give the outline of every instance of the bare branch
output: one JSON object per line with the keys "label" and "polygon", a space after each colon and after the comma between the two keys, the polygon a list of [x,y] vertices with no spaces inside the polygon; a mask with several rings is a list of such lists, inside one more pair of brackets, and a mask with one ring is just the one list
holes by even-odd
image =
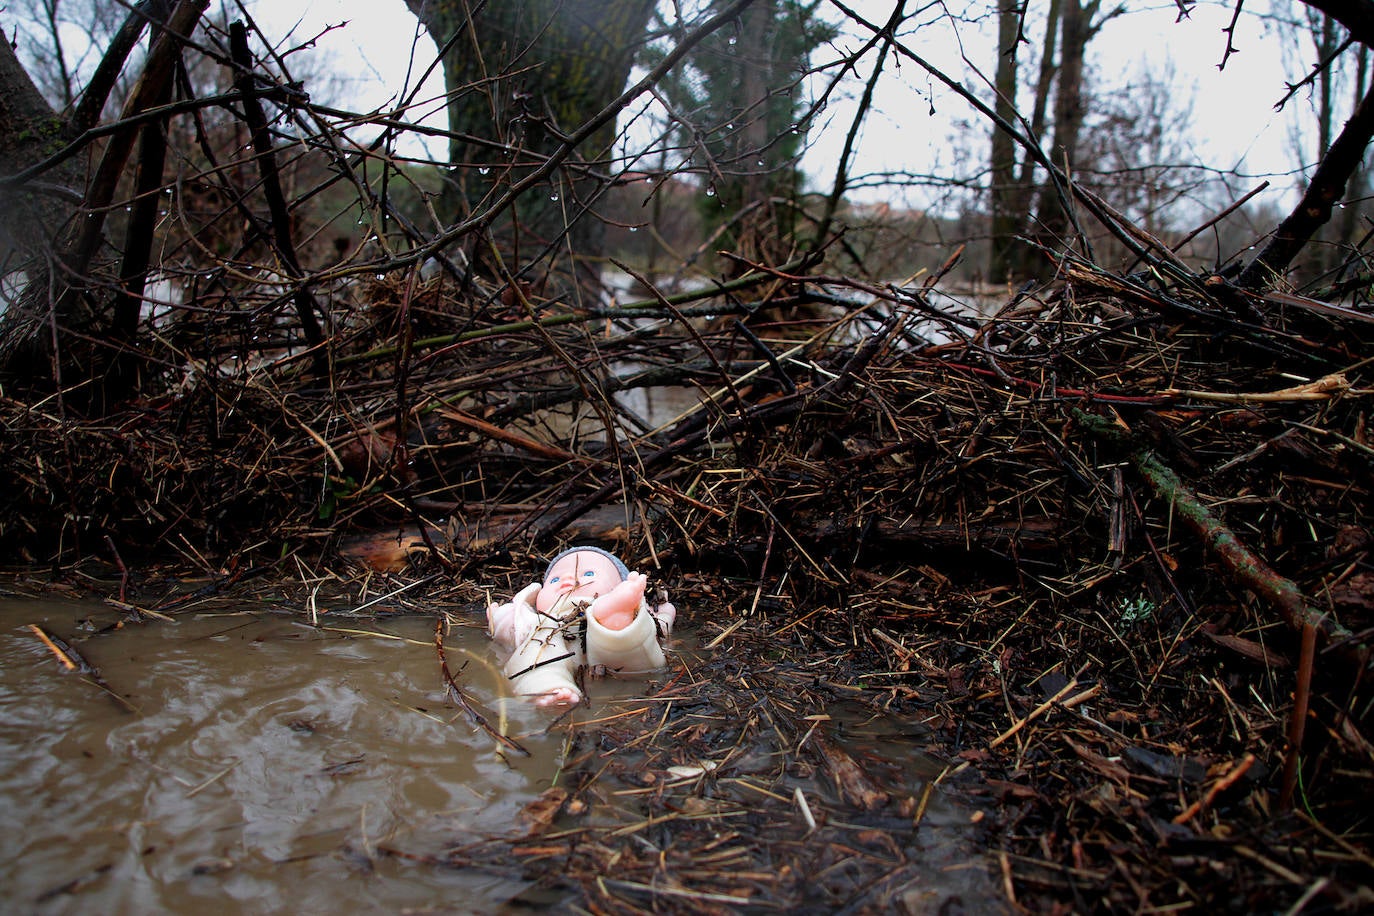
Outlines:
{"label": "bare branch", "polygon": [[[1351,37],[1363,44],[1374,47],[1374,0],[1301,0],[1307,5],[1324,13],[1342,24],[1349,30]],[[1239,11],[1240,1],[1236,9]]]}
{"label": "bare branch", "polygon": [[1264,251],[1247,266],[1238,279],[1238,285],[1248,289],[1270,288],[1321,226],[1328,222],[1336,202],[1341,199],[1351,176],[1359,166],[1374,134],[1374,89],[1370,89],[1323,158],[1299,204],[1280,225]]}

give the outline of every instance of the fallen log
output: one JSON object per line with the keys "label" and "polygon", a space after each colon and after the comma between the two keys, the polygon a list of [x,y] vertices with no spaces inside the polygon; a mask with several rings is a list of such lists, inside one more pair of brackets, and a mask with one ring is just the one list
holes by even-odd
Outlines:
{"label": "fallen log", "polygon": [[[423,534],[415,524],[358,534],[347,538],[338,549],[342,557],[379,572],[401,572],[415,558],[430,554],[430,542],[464,553],[482,552],[506,542],[543,511],[538,507],[493,513],[466,520],[455,515],[446,530],[431,524]],[[624,506],[612,505],[588,512],[565,527],[560,534],[569,542],[590,543],[610,548],[628,544],[643,526],[636,514],[628,515]]]}
{"label": "fallen log", "polygon": [[1362,667],[1371,663],[1371,648],[1329,615],[1311,604],[1296,583],[1275,571],[1202,503],[1198,497],[1154,451],[1136,441],[1129,431],[1106,418],[1075,409],[1072,414],[1081,427],[1099,439],[1126,450],[1135,469],[1159,497],[1169,501],[1185,523],[1240,584],[1274,607],[1288,626],[1300,634],[1305,626],[1312,626],[1325,642]]}

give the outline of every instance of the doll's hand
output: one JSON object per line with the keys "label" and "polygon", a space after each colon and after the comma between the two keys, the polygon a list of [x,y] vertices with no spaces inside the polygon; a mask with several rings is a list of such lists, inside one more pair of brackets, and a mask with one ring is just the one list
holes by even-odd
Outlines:
{"label": "doll's hand", "polygon": [[642,573],[632,572],[625,580],[614,587],[610,592],[597,598],[590,607],[590,612],[599,624],[610,630],[623,630],[631,624],[637,615],[642,602],[646,584],[646,578]]}

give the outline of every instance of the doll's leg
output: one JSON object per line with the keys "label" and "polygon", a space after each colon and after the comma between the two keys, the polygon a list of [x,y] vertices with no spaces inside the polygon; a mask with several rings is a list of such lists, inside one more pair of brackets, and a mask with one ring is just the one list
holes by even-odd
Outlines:
{"label": "doll's leg", "polygon": [[575,684],[574,673],[581,660],[569,645],[558,622],[554,621],[538,628],[506,662],[505,671],[512,680],[512,688],[516,694],[529,697],[539,706],[573,705],[581,701],[581,694]]}
{"label": "doll's leg", "polygon": [[647,578],[642,573],[634,572],[606,594],[598,597],[591,605],[589,611],[601,625],[610,630],[623,630],[633,622],[642,603]]}

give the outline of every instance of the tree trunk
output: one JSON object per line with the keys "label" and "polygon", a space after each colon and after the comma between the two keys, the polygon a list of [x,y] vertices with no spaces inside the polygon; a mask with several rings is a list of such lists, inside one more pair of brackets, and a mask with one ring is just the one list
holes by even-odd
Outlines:
{"label": "tree trunk", "polygon": [[[1352,174],[1347,184],[1346,198],[1353,203],[1340,210],[1338,222],[1338,238],[1340,242],[1342,259],[1362,231],[1362,217],[1366,211],[1362,204],[1368,194],[1369,188],[1368,168],[1362,158],[1360,165]],[[1357,70],[1354,82],[1355,105],[1370,88],[1369,71],[1369,48],[1362,46],[1357,50]]]}
{"label": "tree trunk", "polygon": [[[690,68],[700,75],[700,87],[678,100],[668,93],[674,107],[692,122],[683,125],[682,143],[702,142],[708,157],[706,187],[697,200],[708,230],[723,229],[716,242],[752,262],[779,263],[788,259],[793,251],[796,208],[778,201],[795,201],[801,183],[797,165],[808,118],[799,106],[796,85],[818,40],[810,10],[795,1],[750,4],[730,23],[701,44]],[[737,261],[726,269],[730,276],[747,269]]]}
{"label": "tree trunk", "polygon": [[0,301],[0,378],[9,375],[19,378],[48,374],[49,366],[41,341],[47,337],[47,313],[27,290],[38,287],[38,278],[45,277],[53,240],[82,198],[81,161],[76,158],[32,180],[17,180],[13,178],[61,149],[71,139],[68,124],[53,111],[17,59],[9,36],[0,31],[0,215],[0,276],[5,278],[7,287]]}
{"label": "tree trunk", "polygon": [[[1030,137],[1039,142],[1045,134],[1049,102],[1057,67],[1058,40],[1062,0],[1050,0],[1046,15],[1045,33],[1034,95],[1029,130]],[[1017,216],[1019,231],[1027,232],[1035,201],[1036,160],[1033,156],[1023,154],[1019,171],[1015,179],[1013,195],[1007,204]],[[1021,279],[1033,275],[1035,259],[1039,256],[1031,247],[1014,240],[1006,255],[1008,262],[1007,273],[1010,279]]]}
{"label": "tree trunk", "polygon": [[[989,201],[991,224],[991,245],[987,280],[999,283],[1008,280],[1012,264],[1012,254],[1023,220],[1016,205],[1019,197],[1014,186],[1017,161],[1015,143],[1011,135],[994,127],[991,140]],[[1002,0],[1003,5],[998,14],[998,57],[994,85],[995,91],[994,110],[1005,122],[1014,123],[1016,116],[1015,98],[1018,81],[1018,45],[1024,8],[1014,0]]]}
{"label": "tree trunk", "polygon": [[[491,193],[521,179],[558,148],[564,138],[598,112],[624,89],[637,45],[643,37],[654,0],[510,0],[474,4],[464,0],[406,0],[441,50],[449,102],[452,192],[444,203],[453,221],[479,212]],[[537,261],[550,246],[580,255],[599,255],[603,225],[586,211],[602,184],[587,171],[606,169],[617,129],[612,122],[593,134],[581,152],[580,161],[556,173],[549,183],[534,186],[491,226],[498,243],[521,265]]]}
{"label": "tree trunk", "polygon": [[150,20],[159,23],[167,16],[169,0],[142,0],[131,9],[120,31],[116,34],[69,117],[59,116],[49,105],[17,59],[9,37],[0,28],[0,214],[0,272],[16,267],[13,257],[25,251],[28,256],[47,253],[59,225],[73,214],[85,190],[86,156],[71,157],[27,181],[6,181],[43,161],[86,130],[94,126],[130,54]]}
{"label": "tree trunk", "polygon": [[1240,274],[1236,284],[1247,289],[1268,289],[1273,287],[1314,233],[1329,221],[1335,204],[1344,195],[1347,183],[1359,168],[1365,151],[1374,137],[1374,88],[1366,94],[1321,161],[1306,192],[1296,208],[1280,225],[1264,250]]}
{"label": "tree trunk", "polygon": [[[7,377],[19,386],[62,391],[67,369],[81,369],[92,382],[103,377],[108,366],[97,365],[97,359],[109,360],[108,353],[96,354],[112,329],[97,322],[92,304],[92,265],[105,239],[106,218],[139,131],[134,124],[128,124],[110,135],[90,176],[76,170],[76,156],[42,174],[6,182],[0,177],[0,206],[6,206],[6,225],[15,257],[0,264],[12,281],[21,271],[26,279],[19,297],[7,302],[0,320],[0,377]],[[0,115],[6,118],[0,138],[0,163],[8,178],[39,164],[62,148],[75,132],[71,121],[57,117],[48,107],[15,58],[7,40],[0,36]],[[194,30],[209,0],[181,0],[150,50],[142,72],[121,114],[125,119],[147,109],[163,96],[174,74],[183,38]],[[129,12],[140,32],[147,21],[147,1]],[[102,394],[94,384],[82,395],[94,404]],[[64,353],[65,341],[74,343],[77,352]],[[110,54],[127,54],[128,47],[111,48]]]}
{"label": "tree trunk", "polygon": [[[1086,5],[1080,0],[1061,0],[1061,54],[1057,77],[1054,111],[1054,134],[1051,159],[1072,178],[1085,111],[1083,97],[1084,63],[1087,43],[1092,33],[1091,18],[1098,0]],[[1070,222],[1065,207],[1070,202],[1065,195],[1049,181],[1041,188],[1039,205],[1036,209],[1042,237],[1048,247],[1061,248],[1066,242],[1065,235]]]}
{"label": "tree trunk", "polygon": [[1342,24],[1348,29],[1355,40],[1368,46],[1374,46],[1374,3],[1369,0],[1301,0],[1308,6],[1321,11]]}
{"label": "tree trunk", "polygon": [[63,173],[47,176],[42,185],[35,183],[12,182],[7,179],[55,152],[69,139],[67,127],[48,104],[15,56],[10,37],[0,28],[0,126],[0,214],[0,269],[18,266],[14,258],[34,255],[36,243],[51,236],[51,226],[47,218],[55,212],[50,199],[79,199],[81,188],[64,185],[80,173],[72,167]]}
{"label": "tree trunk", "polygon": [[[1316,77],[1316,94],[1318,122],[1316,158],[1318,162],[1327,154],[1334,137],[1336,120],[1334,96],[1335,76],[1331,67],[1323,67]],[[1329,224],[1325,231],[1318,236],[1324,244],[1313,246],[1311,267],[1315,275],[1321,275],[1340,261],[1339,240],[1335,234],[1339,227]],[[1336,48],[1340,40],[1336,34],[1336,22],[1325,14],[1311,13],[1317,21],[1311,23],[1313,30],[1311,36],[1315,56],[1318,61],[1326,60]]]}

